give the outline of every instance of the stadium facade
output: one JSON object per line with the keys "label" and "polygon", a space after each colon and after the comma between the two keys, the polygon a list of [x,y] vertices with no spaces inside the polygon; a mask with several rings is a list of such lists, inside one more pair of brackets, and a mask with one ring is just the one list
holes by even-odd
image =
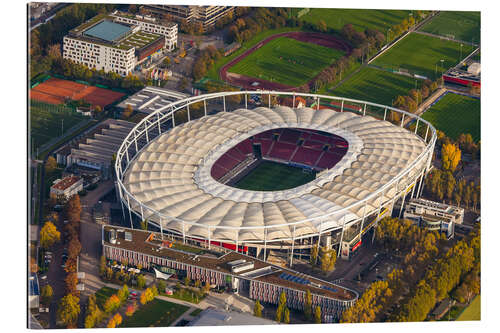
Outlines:
{"label": "stadium facade", "polygon": [[[177,237],[184,242],[193,242],[207,246],[223,246],[266,260],[269,249],[285,252],[292,266],[294,256],[300,256],[317,244],[334,248],[345,257],[359,246],[363,235],[383,217],[392,213],[394,205],[401,198],[400,217],[406,197],[419,197],[423,187],[424,176],[429,171],[437,133],[430,123],[408,112],[374,103],[323,95],[258,91],[241,91],[217,93],[192,97],[161,107],[147,117],[130,132],[118,151],[116,160],[117,190],[125,213],[147,221],[164,233]],[[256,159],[267,159],[317,172],[314,180],[301,186],[280,191],[249,191],[229,186],[231,178],[249,166]],[[286,96],[295,100],[298,96],[311,102],[314,107],[291,108],[271,104],[272,96]],[[249,109],[249,95],[260,95],[267,105]],[[332,108],[321,108],[322,102],[327,102]],[[240,96],[239,101],[234,102],[234,96]]]}
{"label": "stadium facade", "polygon": [[160,22],[155,19],[142,16],[128,16],[116,10],[112,15],[98,15],[70,31],[63,39],[63,57],[77,63],[82,64],[92,69],[114,72],[122,76],[128,75],[138,65],[152,56],[157,55],[164,51],[172,51],[177,44],[177,24],[169,22]]}

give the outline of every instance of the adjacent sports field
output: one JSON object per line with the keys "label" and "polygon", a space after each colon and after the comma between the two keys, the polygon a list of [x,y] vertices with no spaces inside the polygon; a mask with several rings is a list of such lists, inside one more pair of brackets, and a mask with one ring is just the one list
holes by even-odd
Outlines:
{"label": "adjacent sports field", "polygon": [[475,297],[475,298],[456,320],[459,321],[464,321],[481,320],[481,299],[480,295]]}
{"label": "adjacent sports field", "polygon": [[72,109],[61,105],[54,105],[32,100],[31,99],[30,108],[30,119],[32,144],[35,150],[39,147],[52,139],[60,136],[78,123],[88,119],[88,117],[85,117],[76,112]]}
{"label": "adjacent sports field", "polygon": [[476,142],[480,139],[480,101],[481,100],[465,96],[451,93],[448,93],[423,114],[423,118],[431,122],[437,129],[442,131],[448,136],[454,139],[458,138],[459,135],[463,133],[465,134],[470,133]]}
{"label": "adjacent sports field", "polygon": [[120,327],[167,327],[169,326],[186,311],[190,308],[189,307],[155,298],[155,299],[145,305],[141,306],[131,317],[125,317]]}
{"label": "adjacent sports field", "polygon": [[304,173],[301,168],[288,166],[284,164],[268,161],[263,161],[253,170],[233,186],[240,189],[258,191],[278,191],[293,188],[309,182],[315,179],[314,175],[308,173]]}
{"label": "adjacent sports field", "polygon": [[453,36],[454,39],[477,43],[480,41],[480,12],[471,12],[445,11],[440,13],[423,26],[420,30],[426,32],[438,35],[447,36]]}
{"label": "adjacent sports field", "polygon": [[399,95],[407,95],[409,91],[416,86],[421,87],[420,80],[405,76],[388,72],[371,67],[365,67],[334,90],[327,93],[337,96],[345,97],[373,102],[385,105],[392,105],[392,100]]}
{"label": "adjacent sports field", "polygon": [[[401,68],[413,73],[426,76],[431,79],[435,79],[448,69],[459,63],[460,53],[460,43],[455,42],[417,33],[412,33],[406,37],[373,62],[372,64],[391,69],[397,69]],[[463,44],[462,51],[462,58],[473,50],[472,46]]]}
{"label": "adjacent sports field", "polygon": [[64,104],[67,99],[76,100],[84,100],[93,105],[99,105],[102,107],[112,103],[126,94],[111,90],[83,84],[67,80],[55,78],[51,78],[31,89],[30,96],[32,99],[52,104]]}
{"label": "adjacent sports field", "polygon": [[304,42],[294,39],[286,37],[279,37],[269,42],[247,56],[230,68],[229,72],[235,73],[266,80],[273,82],[277,82],[294,87],[299,86],[307,82],[316,76],[322,69],[331,64],[345,54],[344,51]]}
{"label": "adjacent sports field", "polygon": [[349,23],[353,25],[356,30],[363,31],[366,29],[375,29],[385,34],[390,27],[394,25],[399,24],[406,18],[408,18],[411,11],[409,10],[385,10],[363,9],[339,9],[317,8],[311,8],[308,14],[302,16],[300,19],[315,24],[322,20],[326,23],[328,27],[340,31],[344,25]]}

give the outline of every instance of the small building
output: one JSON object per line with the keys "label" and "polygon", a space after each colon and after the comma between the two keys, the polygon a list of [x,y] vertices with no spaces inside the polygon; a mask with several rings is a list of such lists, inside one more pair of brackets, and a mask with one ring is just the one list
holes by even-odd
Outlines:
{"label": "small building", "polygon": [[228,45],[224,48],[224,56],[227,56],[231,54],[237,50],[241,47],[241,44],[237,42],[234,42]]}
{"label": "small building", "polygon": [[56,180],[50,189],[50,196],[56,198],[60,196],[65,196],[63,197],[69,198],[74,195],[83,190],[83,178],[76,176],[72,175],[61,179]]}
{"label": "small building", "polygon": [[438,305],[432,312],[431,314],[434,319],[437,320],[441,319],[448,311],[450,308],[452,304],[451,300],[449,298],[445,298],[447,299],[442,300]]}
{"label": "small building", "polygon": [[92,115],[93,109],[90,107],[85,107],[81,106],[76,108],[76,112],[79,113],[84,116],[88,116],[91,117]]}
{"label": "small building", "polygon": [[464,216],[464,209],[459,207],[454,206],[419,198],[419,199],[413,198],[407,204],[404,213],[404,218],[417,220],[421,218],[421,217],[427,220],[434,221],[438,219],[447,222],[451,222],[462,225]]}
{"label": "small building", "polygon": [[238,325],[268,325],[277,324],[276,322],[271,320],[254,316],[248,313],[242,313],[234,311],[224,311],[211,307],[209,307],[200,313],[195,319],[190,322],[187,326],[215,326]]}

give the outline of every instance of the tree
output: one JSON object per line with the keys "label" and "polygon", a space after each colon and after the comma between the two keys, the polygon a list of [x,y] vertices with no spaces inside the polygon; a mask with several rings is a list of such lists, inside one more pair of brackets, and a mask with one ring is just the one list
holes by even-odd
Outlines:
{"label": "tree", "polygon": [[190,279],[187,275],[184,279],[184,285],[187,287],[189,287],[190,281]]}
{"label": "tree", "polygon": [[79,298],[71,294],[69,294],[61,298],[58,308],[57,313],[57,319],[62,322],[67,326],[72,327],[76,324],[76,321],[80,312]]}
{"label": "tree", "polygon": [[77,295],[77,292],[76,287],[78,283],[77,273],[68,273],[65,279],[66,293],[70,294]]}
{"label": "tree", "polygon": [[140,222],[140,226],[142,230],[147,230],[148,228],[148,221],[146,220],[144,220]]}
{"label": "tree", "polygon": [[324,20],[319,20],[318,25],[317,23],[318,29],[321,32],[326,32],[328,29],[327,25]]}
{"label": "tree", "polygon": [[107,266],[106,264],[107,262],[106,258],[103,254],[100,258],[99,270],[99,274],[101,277],[105,275]]}
{"label": "tree", "polygon": [[115,294],[114,294],[110,296],[106,301],[103,308],[106,313],[111,313],[115,311],[119,308],[120,304],[120,300],[118,296]]}
{"label": "tree", "polygon": [[85,328],[92,328],[94,327],[96,323],[100,321],[102,316],[102,313],[98,306],[97,306],[95,293],[89,296],[87,307],[86,315],[84,325]]}
{"label": "tree", "polygon": [[318,249],[318,245],[313,245],[312,249],[311,247],[311,251],[310,262],[313,267],[316,263],[319,250]]}
{"label": "tree", "polygon": [[441,152],[442,156],[442,164],[443,170],[448,171],[454,172],[461,158],[461,152],[457,145],[453,144],[443,144]]}
{"label": "tree", "polygon": [[68,256],[71,258],[77,258],[81,251],[81,245],[77,237],[72,237],[68,245]]}
{"label": "tree", "polygon": [[318,324],[320,324],[322,320],[321,319],[321,308],[318,306],[316,306],[314,314],[315,323]]}
{"label": "tree", "polygon": [[261,305],[259,300],[256,300],[254,307],[254,316],[258,317],[262,317],[262,305]]}
{"label": "tree", "polygon": [[129,317],[133,315],[137,308],[137,303],[134,301],[133,303],[127,306],[125,313],[126,316]]}
{"label": "tree", "polygon": [[139,289],[143,289],[145,287],[146,281],[144,275],[140,274],[137,277],[137,286]]}
{"label": "tree", "polygon": [[40,231],[40,243],[41,247],[47,249],[51,247],[54,243],[60,241],[60,233],[52,222],[46,222]]}
{"label": "tree", "polygon": [[73,224],[80,222],[81,213],[82,209],[79,195],[75,194],[69,199],[65,206],[65,209],[66,215],[70,223]]}
{"label": "tree", "polygon": [[47,306],[49,305],[52,299],[53,295],[53,291],[52,287],[48,284],[41,288],[41,295],[40,293],[41,299],[43,304]]}
{"label": "tree", "polygon": [[284,313],[284,317],[283,319],[284,323],[289,324],[290,322],[290,309],[289,311],[288,307],[285,307]]}
{"label": "tree", "polygon": [[128,298],[129,294],[129,290],[127,285],[125,283],[122,288],[117,292],[117,295],[119,299],[121,304],[123,304]]}
{"label": "tree", "polygon": [[113,317],[114,322],[115,320],[116,326],[119,326],[122,322],[122,316],[118,313],[116,313]]}
{"label": "tree", "polygon": [[306,292],[306,297],[304,307],[304,314],[307,320],[311,320],[312,318],[312,295],[309,289],[307,289]]}
{"label": "tree", "polygon": [[102,107],[100,105],[96,105],[94,109],[94,111],[95,115],[99,115],[102,111]]}
{"label": "tree", "polygon": [[160,293],[164,293],[166,289],[166,282],[164,280],[160,279],[158,282],[158,289]]}
{"label": "tree", "polygon": [[127,119],[132,115],[133,111],[133,107],[129,104],[127,104],[123,112],[122,113],[122,119]]}
{"label": "tree", "polygon": [[108,322],[106,327],[109,328],[114,328],[116,327],[116,323],[114,319],[114,317],[112,317]]}
{"label": "tree", "polygon": [[54,172],[57,167],[57,163],[56,159],[52,156],[50,156],[47,159],[46,163],[45,161],[45,172],[50,175],[51,174]]}

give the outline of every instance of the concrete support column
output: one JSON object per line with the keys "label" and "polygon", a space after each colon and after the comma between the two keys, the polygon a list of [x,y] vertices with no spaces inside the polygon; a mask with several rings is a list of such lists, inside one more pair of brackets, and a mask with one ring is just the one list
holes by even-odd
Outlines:
{"label": "concrete support column", "polygon": [[188,103],[186,107],[187,109],[187,115],[188,121],[189,123],[191,119],[190,114],[190,110],[189,105]]}
{"label": "concrete support column", "polygon": [[226,112],[226,103],[225,96],[223,96],[223,111]]}
{"label": "concrete support column", "polygon": [[207,116],[207,109],[206,100],[203,100],[204,106],[204,116]]}

